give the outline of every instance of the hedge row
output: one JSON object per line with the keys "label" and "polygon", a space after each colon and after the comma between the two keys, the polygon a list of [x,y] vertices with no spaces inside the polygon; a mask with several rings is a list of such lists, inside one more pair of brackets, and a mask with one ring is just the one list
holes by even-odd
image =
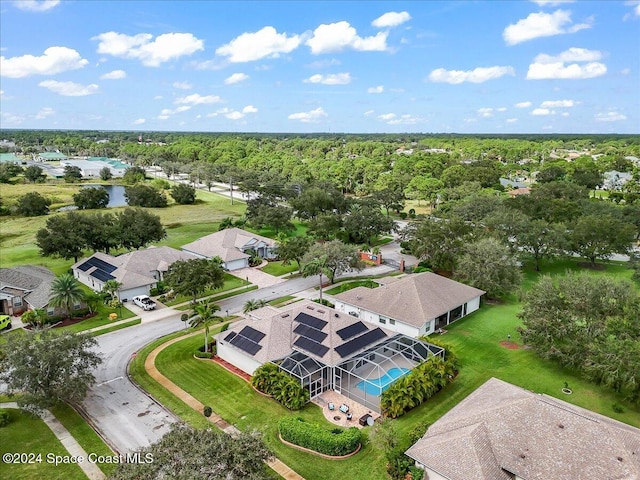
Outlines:
{"label": "hedge row", "polygon": [[279,421],[279,431],[282,438],[287,441],[294,444],[326,455],[335,456],[343,456],[352,453],[357,449],[361,442],[361,433],[359,429],[355,427],[351,427],[347,429],[337,428],[330,430],[321,427],[307,422],[303,419],[295,417],[285,417]]}

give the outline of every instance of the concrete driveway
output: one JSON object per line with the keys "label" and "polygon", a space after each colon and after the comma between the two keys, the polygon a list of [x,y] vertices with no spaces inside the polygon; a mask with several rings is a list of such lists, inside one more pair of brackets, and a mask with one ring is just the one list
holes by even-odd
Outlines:
{"label": "concrete driveway", "polygon": [[127,309],[128,309],[141,318],[141,322],[144,323],[156,321],[177,315],[179,317],[183,312],[167,306],[155,300],[156,304],[156,308],[153,310],[146,311],[132,302],[127,302]]}

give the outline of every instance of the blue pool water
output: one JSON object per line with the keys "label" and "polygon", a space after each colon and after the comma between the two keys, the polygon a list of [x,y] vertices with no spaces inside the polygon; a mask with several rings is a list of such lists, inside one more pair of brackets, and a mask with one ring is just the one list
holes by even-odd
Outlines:
{"label": "blue pool water", "polygon": [[369,379],[358,382],[357,387],[370,395],[378,396],[387,389],[397,379],[407,374],[411,370],[404,368],[396,368],[394,367],[387,371],[387,373],[381,377],[376,379]]}

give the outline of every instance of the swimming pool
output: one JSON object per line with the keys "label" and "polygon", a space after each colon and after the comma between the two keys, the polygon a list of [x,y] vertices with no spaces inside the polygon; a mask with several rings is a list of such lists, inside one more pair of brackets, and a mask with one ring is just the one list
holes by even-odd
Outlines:
{"label": "swimming pool", "polygon": [[410,370],[406,368],[398,368],[394,367],[387,371],[386,374],[379,378],[375,379],[368,379],[360,382],[355,386],[368,394],[378,396],[387,389],[397,379],[407,374]]}

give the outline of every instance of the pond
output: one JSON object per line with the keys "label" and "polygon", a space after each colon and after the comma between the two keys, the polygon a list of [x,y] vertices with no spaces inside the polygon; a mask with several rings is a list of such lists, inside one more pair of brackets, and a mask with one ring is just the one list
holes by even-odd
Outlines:
{"label": "pond", "polygon": [[83,188],[96,187],[100,186],[106,189],[109,196],[109,202],[106,208],[122,207],[127,205],[125,195],[125,187],[121,185],[107,185],[90,184],[83,186]]}

